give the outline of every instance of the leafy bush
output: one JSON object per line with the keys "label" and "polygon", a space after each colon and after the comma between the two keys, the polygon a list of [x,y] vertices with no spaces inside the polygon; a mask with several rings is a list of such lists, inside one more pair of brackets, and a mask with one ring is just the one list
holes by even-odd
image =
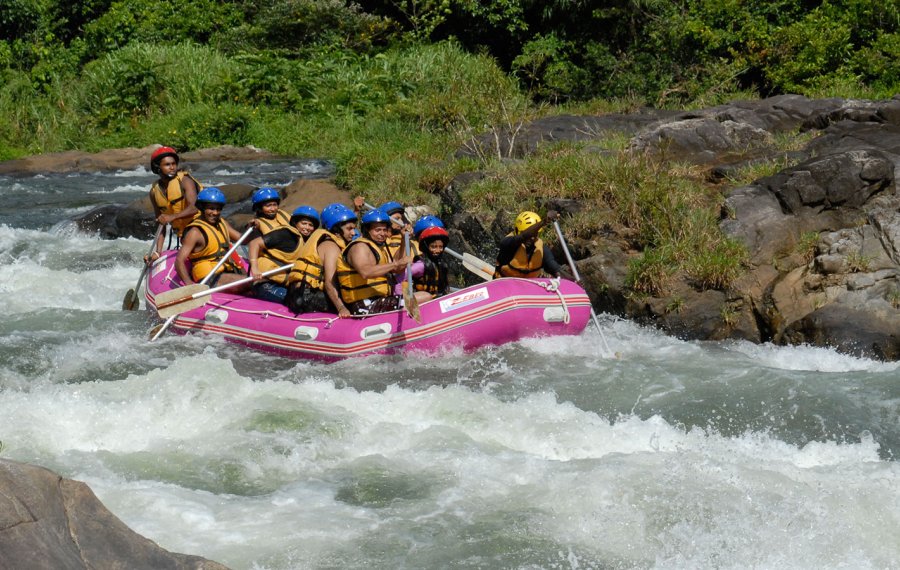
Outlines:
{"label": "leafy bush", "polygon": [[243,106],[228,104],[200,104],[188,105],[169,115],[165,120],[166,132],[156,135],[156,140],[165,140],[169,144],[183,151],[225,145],[244,146],[250,143],[249,133],[256,111]]}
{"label": "leafy bush", "polygon": [[507,109],[520,107],[524,99],[513,80],[499,68],[494,60],[486,56],[467,54],[454,42],[442,42],[434,45],[416,45],[389,51],[373,62],[377,65],[371,74],[390,78],[395,88],[393,95],[382,111],[384,116],[409,120],[425,128],[452,130],[472,128],[481,133],[485,126],[505,122]]}
{"label": "leafy bush", "polygon": [[199,102],[222,97],[227,76],[240,72],[240,66],[232,62],[210,49],[186,44],[175,46],[155,46],[137,43],[107,55],[89,64],[85,69],[82,80],[76,87],[77,107],[88,116],[91,122],[102,127],[111,127],[124,121],[130,122]]}
{"label": "leafy bush", "polygon": [[[338,50],[350,50],[363,53],[378,45],[384,45],[394,31],[393,22],[382,17],[363,11],[358,4],[341,0],[268,0],[260,3],[261,7],[249,24],[238,31],[249,36],[256,48],[283,50],[305,56],[304,48],[311,46],[330,46]],[[239,44],[240,40],[232,33],[226,33],[223,40],[226,44]]]}
{"label": "leafy bush", "polygon": [[180,44],[186,41],[202,44],[208,42],[217,31],[239,25],[244,19],[237,3],[209,0],[169,0],[160,3],[137,0],[116,0],[103,15],[85,25],[84,34],[91,51],[97,55],[119,49],[134,42],[167,45]]}

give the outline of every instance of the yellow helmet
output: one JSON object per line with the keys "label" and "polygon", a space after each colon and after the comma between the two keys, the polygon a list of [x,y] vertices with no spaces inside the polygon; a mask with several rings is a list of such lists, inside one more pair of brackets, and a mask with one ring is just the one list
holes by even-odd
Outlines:
{"label": "yellow helmet", "polygon": [[539,215],[530,211],[522,211],[516,218],[514,223],[516,234],[520,233],[532,226],[541,222],[541,219]]}

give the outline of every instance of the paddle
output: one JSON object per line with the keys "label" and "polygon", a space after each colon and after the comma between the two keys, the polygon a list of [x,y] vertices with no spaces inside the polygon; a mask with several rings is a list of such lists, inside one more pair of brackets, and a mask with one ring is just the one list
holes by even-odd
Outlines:
{"label": "paddle", "polygon": [[[169,291],[163,292],[156,296],[157,310],[160,317],[167,318],[204,305],[206,301],[204,297],[253,281],[254,277],[248,277],[211,289],[207,284],[194,284],[185,286]],[[260,277],[266,277],[292,269],[293,264],[288,264],[262,273]]]}
{"label": "paddle", "polygon": [[[201,282],[203,285],[215,275],[217,270],[226,262],[242,243],[255,229],[255,227],[250,227],[245,232],[233,245]],[[149,341],[154,341],[160,337],[171,324],[177,315],[172,315],[161,325],[153,328],[150,332],[151,337]]]}
{"label": "paddle", "polygon": [[[136,310],[139,306],[139,294],[141,285],[151,263],[148,261],[143,267],[136,285],[134,288],[127,291],[123,301],[122,310]],[[163,225],[158,225],[147,256],[149,258],[155,250],[157,241],[164,227]]]}
{"label": "paddle", "polygon": [[421,317],[419,307],[413,289],[412,275],[410,238],[408,233],[404,233],[404,240],[405,254],[409,260],[406,269],[406,279],[403,285],[403,293],[404,305],[407,311],[407,314],[417,322],[421,324]]}
{"label": "paddle", "polygon": [[[567,245],[566,241],[561,230],[558,222],[554,220],[553,224],[563,250],[576,281],[580,282],[580,276]],[[607,354],[613,354],[608,344],[601,328],[595,312],[592,305],[590,309],[591,318],[601,337]]]}
{"label": "paddle", "polygon": [[468,253],[461,254],[445,246],[444,251],[462,262],[463,267],[486,281],[490,281],[494,279],[494,275],[495,267]]}

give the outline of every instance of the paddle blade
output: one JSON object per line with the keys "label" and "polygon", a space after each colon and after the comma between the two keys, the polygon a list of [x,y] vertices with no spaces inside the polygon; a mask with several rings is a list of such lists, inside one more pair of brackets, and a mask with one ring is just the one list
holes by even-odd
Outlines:
{"label": "paddle blade", "polygon": [[162,318],[167,318],[204,305],[206,301],[206,297],[205,293],[209,290],[209,286],[204,284],[192,284],[158,294],[155,299],[158,314]]}
{"label": "paddle blade", "polygon": [[158,310],[158,313],[161,318],[168,318],[202,306],[206,303],[207,299],[206,297],[195,298],[189,297],[182,301],[175,302]]}
{"label": "paddle blade", "polygon": [[491,265],[472,255],[467,253],[463,253],[463,266],[468,270],[487,281],[493,280],[495,268]]}
{"label": "paddle blade", "polygon": [[412,285],[410,281],[406,281],[403,285],[403,293],[404,305],[409,316],[414,319],[417,323],[421,323],[421,316],[418,302],[412,289]]}
{"label": "paddle blade", "polygon": [[136,294],[134,289],[130,289],[124,297],[122,307],[123,310],[136,310],[139,306],[139,299],[137,299]]}

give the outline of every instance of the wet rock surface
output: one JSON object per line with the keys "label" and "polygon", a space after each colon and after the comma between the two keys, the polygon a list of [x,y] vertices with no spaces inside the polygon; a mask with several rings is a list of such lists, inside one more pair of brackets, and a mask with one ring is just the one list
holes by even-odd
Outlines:
{"label": "wet rock surface", "polygon": [[56,570],[121,569],[138,570],[228,570],[224,565],[199,557],[169,552],[134,532],[104,507],[87,485],[61,476],[41,467],[0,459],[0,569]]}

